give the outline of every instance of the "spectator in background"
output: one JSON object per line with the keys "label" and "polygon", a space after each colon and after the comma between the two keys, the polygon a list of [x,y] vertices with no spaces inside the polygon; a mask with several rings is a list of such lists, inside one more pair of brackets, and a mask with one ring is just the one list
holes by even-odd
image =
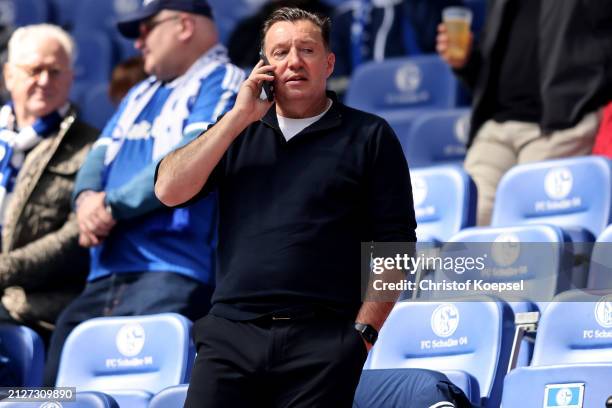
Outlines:
{"label": "spectator in background", "polygon": [[207,314],[214,283],[214,248],[216,233],[216,199],[212,197],[187,208],[167,209],[156,198],[152,189],[156,162],[178,144],[186,141],[206,128],[233,105],[237,91],[244,78],[243,71],[228,62],[225,48],[220,45],[209,5],[205,0],[152,0],[144,3],[142,7],[119,22],[117,27],[124,36],[136,39],[135,47],[142,52],[145,71],[152,76],[130,91],[106,126],[78,175],[74,195],[82,245],[91,248],[91,265],[86,289],[61,315],[52,339],[45,374],[45,382],[50,386],[54,384],[62,347],[67,336],[82,321],[99,316],[150,314],[164,312],[178,312],[193,320]]}
{"label": "spectator in background", "polygon": [[73,77],[72,67],[74,44],[70,36],[59,27],[43,24],[18,28],[8,42],[8,61],[4,66],[4,79],[12,100],[0,109],[0,217],[2,233],[2,251],[0,255],[0,293],[2,293],[1,320],[11,320],[31,326],[47,340],[59,313],[82,290],[87,273],[88,256],[86,251],[77,244],[79,232],[76,218],[71,211],[71,196],[76,174],[97,135],[98,131],[79,121],[75,110],[67,100]]}
{"label": "spectator in background", "polygon": [[246,68],[251,68],[255,66],[260,59],[259,55],[261,44],[261,28],[264,22],[274,11],[283,7],[298,7],[308,11],[320,14],[329,17],[333,9],[319,0],[273,0],[262,6],[260,10],[253,15],[239,22],[229,38],[228,47],[229,56],[232,62],[241,67]]}
{"label": "spectator in background", "polygon": [[462,4],[461,0],[351,0],[340,5],[333,16],[332,37],[332,48],[336,55],[336,67],[333,76],[340,77],[350,76],[355,67],[370,60],[381,61],[386,58],[435,52],[436,29],[441,19],[442,9],[448,6]]}
{"label": "spectator in background", "polygon": [[[8,59],[8,51],[7,53],[8,42],[15,28],[7,22],[2,21],[1,12],[0,13],[0,65],[4,65]],[[3,104],[10,100],[10,95],[8,91],[4,82],[4,78],[0,76],[0,103]]]}
{"label": "spectator in background", "polygon": [[109,95],[110,99],[115,106],[117,106],[133,86],[146,79],[147,75],[144,69],[144,59],[139,55],[127,59],[117,64],[112,72],[109,87]]}
{"label": "spectator in background", "polygon": [[490,223],[497,185],[504,173],[516,164],[564,157],[590,154],[600,119],[599,109],[612,97],[612,3],[608,0],[564,0],[561,8],[559,0],[491,0],[480,43],[473,47],[469,57],[461,59],[450,57],[446,28],[440,24],[437,45],[438,52],[473,91],[473,107],[468,151],[464,166],[478,187],[478,225],[486,225]]}

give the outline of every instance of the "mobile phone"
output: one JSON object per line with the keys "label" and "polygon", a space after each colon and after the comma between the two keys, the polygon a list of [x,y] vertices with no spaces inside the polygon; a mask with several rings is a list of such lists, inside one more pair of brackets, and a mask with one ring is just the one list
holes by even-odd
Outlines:
{"label": "mobile phone", "polygon": [[[274,96],[273,87],[272,83],[268,81],[263,81],[262,86],[262,95],[261,99],[266,99],[270,102],[274,100]],[[262,49],[261,48],[260,53],[260,57],[263,61],[265,65],[269,65],[269,62]],[[273,75],[275,74],[271,71],[270,71],[266,73]]]}

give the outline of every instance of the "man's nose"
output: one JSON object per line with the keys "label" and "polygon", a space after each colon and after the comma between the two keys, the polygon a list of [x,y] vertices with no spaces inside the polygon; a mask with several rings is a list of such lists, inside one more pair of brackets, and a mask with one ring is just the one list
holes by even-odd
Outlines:
{"label": "man's nose", "polygon": [[287,59],[288,67],[293,70],[302,66],[302,60],[297,49],[292,49],[289,53],[287,57]]}
{"label": "man's nose", "polygon": [[46,70],[42,70],[38,76],[37,81],[38,85],[44,86],[48,84],[50,79],[50,75],[49,71],[45,69]]}

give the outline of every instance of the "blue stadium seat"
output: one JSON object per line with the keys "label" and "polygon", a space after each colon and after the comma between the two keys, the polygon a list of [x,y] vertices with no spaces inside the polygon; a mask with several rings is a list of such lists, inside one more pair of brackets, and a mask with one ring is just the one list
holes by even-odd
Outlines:
{"label": "blue stadium seat", "polygon": [[461,229],[475,225],[476,203],[476,186],[466,172],[459,166],[446,165],[448,166],[435,166],[411,170],[411,176],[416,217],[417,221],[417,236],[419,242],[442,242],[447,240]]}
{"label": "blue stadium seat", "polygon": [[397,114],[402,115],[409,110],[428,108],[446,109],[455,107],[457,100],[457,81],[447,64],[442,61],[437,55],[424,55],[406,58],[392,58],[379,62],[368,62],[361,65],[355,70],[350,81],[345,99],[345,103],[350,106],[380,115],[388,119]]}
{"label": "blue stadium seat", "polygon": [[79,7],[83,3],[82,0],[50,0],[50,22],[60,26],[69,31],[71,31],[74,26]]}
{"label": "blue stadium seat", "polygon": [[91,319],[77,326],[69,336],[63,348],[56,385],[61,386],[75,386],[80,390],[102,391],[114,397],[121,406],[128,406],[133,408],[146,407],[152,395],[167,387],[188,382],[195,351],[189,336],[191,322],[183,316],[172,313],[154,315],[125,317],[108,317]]}
{"label": "blue stadium seat", "polygon": [[[450,238],[448,243],[441,248],[440,257],[466,258],[464,259],[482,257],[483,268],[472,267],[458,273],[437,269],[434,279],[439,282],[449,279],[460,282],[472,281],[481,279],[487,282],[523,283],[524,290],[512,292],[515,296],[504,297],[505,300],[518,302],[525,301],[536,303],[543,308],[556,295],[571,288],[571,280],[573,261],[571,250],[571,241],[561,228],[550,225],[520,225],[512,227],[478,227],[465,229]],[[498,296],[497,290],[490,293]]]}
{"label": "blue stadium seat", "polygon": [[[137,53],[130,45],[130,41],[121,36],[116,26],[116,22],[124,15],[137,9],[143,1],[139,0],[80,0],[81,2],[76,12],[73,34],[75,37],[94,32],[99,33],[106,38],[111,47],[111,60],[108,61],[112,65],[128,57]],[[107,81],[108,77],[103,79]]]}
{"label": "blue stadium seat", "polygon": [[169,387],[161,391],[154,396],[151,400],[148,408],[182,408],[185,402],[187,394],[188,384],[180,385]]}
{"label": "blue stadium seat", "polygon": [[435,302],[421,302],[403,301],[396,304],[380,332],[379,340],[369,353],[364,369],[411,368],[425,368],[443,372],[473,401],[487,407],[499,407],[503,377],[508,367],[514,332],[514,316],[509,306],[495,298],[487,296],[472,297],[469,301],[459,298]]}
{"label": "blue stadium seat", "polygon": [[50,14],[49,6],[47,1],[35,0],[0,0],[0,21],[4,24],[10,26],[21,26],[39,23],[47,22],[49,18]]}
{"label": "blue stadium seat", "polygon": [[76,16],[74,28],[75,31],[95,31],[104,32],[111,34],[117,31],[116,22],[118,18],[135,10],[141,5],[142,0],[80,0],[81,4],[76,11]]}
{"label": "blue stadium seat", "polygon": [[466,153],[466,147],[469,131],[469,109],[452,109],[446,110],[423,112],[413,119],[408,132],[398,136],[402,145],[405,155],[411,168],[451,163],[462,164]]}
{"label": "blue stadium seat", "polygon": [[92,126],[98,129],[103,129],[107,122],[116,110],[116,108],[111,101],[108,92],[108,83],[100,83],[94,85],[87,91],[82,100],[83,101],[80,106],[82,115],[81,119]]}
{"label": "blue stadium seat", "polygon": [[42,375],[45,357],[44,345],[39,335],[31,329],[25,326],[6,323],[0,324],[0,364],[5,372],[10,373],[12,384],[0,384],[3,386],[17,386],[36,387],[42,385]]}
{"label": "blue stadium seat", "polygon": [[108,37],[103,33],[95,31],[86,32],[82,32],[75,33],[76,51],[74,70],[76,81],[101,82],[107,82],[110,78],[113,61],[113,52],[112,45]]}
{"label": "blue stadium seat", "polygon": [[600,235],[595,243],[591,256],[589,274],[587,287],[591,289],[612,289],[612,225],[606,228]]}
{"label": "blue stadium seat", "polygon": [[497,191],[491,226],[504,226],[527,223],[548,223],[563,227],[570,233],[572,228],[582,228],[587,231],[581,235],[586,239],[591,235],[591,240],[602,232],[612,221],[612,162],[606,158],[595,156],[582,157],[545,161],[515,166],[502,177]]}
{"label": "blue stadium seat", "polygon": [[109,395],[99,392],[77,392],[75,400],[71,402],[59,401],[55,404],[51,401],[45,403],[37,402],[24,402],[20,401],[6,402],[0,402],[0,408],[120,408],[115,399]]}
{"label": "blue stadium seat", "polygon": [[95,81],[89,82],[91,81],[75,81],[72,85],[70,92],[70,100],[73,104],[77,105],[80,109],[83,105],[86,97],[90,91],[92,89],[99,83]]}
{"label": "blue stadium seat", "polygon": [[543,314],[538,330],[532,366],[515,369],[508,374],[504,382],[503,407],[545,408],[552,407],[603,407],[611,393],[612,363],[612,291],[587,291],[574,290],[559,295]]}

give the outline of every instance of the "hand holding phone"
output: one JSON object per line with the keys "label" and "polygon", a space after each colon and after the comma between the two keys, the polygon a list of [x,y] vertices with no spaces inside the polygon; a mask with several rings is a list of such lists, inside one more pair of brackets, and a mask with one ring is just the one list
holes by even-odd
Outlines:
{"label": "hand holding phone", "polygon": [[[262,86],[262,94],[261,99],[266,99],[270,102],[274,100],[274,96],[273,85],[270,81],[263,81]],[[270,65],[270,64],[262,49],[260,52],[260,57],[264,64],[265,65]],[[266,73],[268,74],[274,76],[274,71],[270,71]]]}

